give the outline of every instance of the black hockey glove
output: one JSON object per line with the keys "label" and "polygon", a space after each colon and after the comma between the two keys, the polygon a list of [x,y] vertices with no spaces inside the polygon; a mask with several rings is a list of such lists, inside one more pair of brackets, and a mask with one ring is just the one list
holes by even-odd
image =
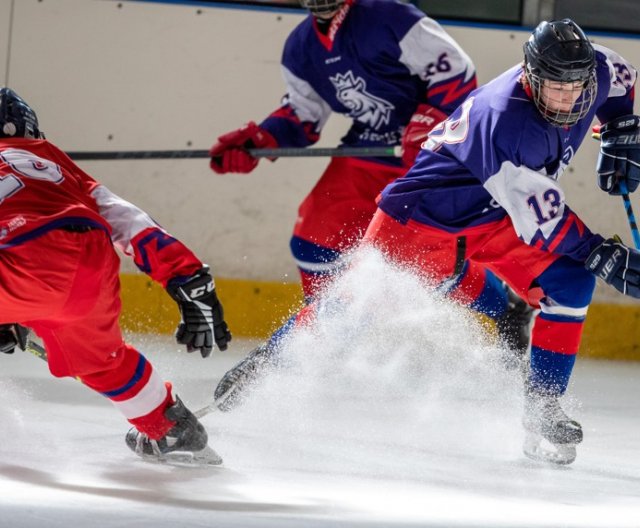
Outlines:
{"label": "black hockey glove", "polygon": [[224,319],[222,306],[217,297],[212,277],[207,266],[205,266],[187,281],[180,284],[169,283],[167,287],[168,294],[178,303],[182,319],[176,331],[176,339],[178,343],[186,345],[188,353],[199,349],[203,358],[208,357],[212,351],[214,339],[218,348],[222,351],[227,349],[228,344],[231,339],[231,334]]}
{"label": "black hockey glove", "polygon": [[12,324],[8,324],[0,325],[0,352],[10,354],[14,353],[16,345],[22,350],[25,351],[27,347],[27,340],[30,329],[15,323]]}
{"label": "black hockey glove", "polygon": [[617,236],[605,241],[591,252],[585,264],[586,268],[622,293],[640,299],[640,251],[625,246]]}
{"label": "black hockey glove", "polygon": [[601,143],[599,156],[596,169],[598,176],[598,184],[601,189],[612,195],[621,195],[620,183],[624,182],[629,193],[634,192],[640,184],[640,116],[632,115],[627,115],[614,119],[600,128],[600,137]]}

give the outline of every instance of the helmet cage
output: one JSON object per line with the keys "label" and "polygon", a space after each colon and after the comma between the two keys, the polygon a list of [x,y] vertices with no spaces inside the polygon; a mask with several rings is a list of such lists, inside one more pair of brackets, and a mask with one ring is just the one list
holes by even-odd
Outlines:
{"label": "helmet cage", "polygon": [[344,2],[346,0],[300,0],[300,4],[305,8],[309,10],[313,15],[326,15],[334,13]]}
{"label": "helmet cage", "polygon": [[[576,85],[581,80],[571,81],[558,81],[544,78],[540,75],[533,73],[530,68],[526,65],[525,70],[526,79],[531,89],[534,104],[545,119],[554,126],[563,127],[570,127],[586,116],[594,103],[597,95],[597,82],[595,70],[591,71],[586,81],[583,81],[581,85]],[[574,90],[581,90],[581,94],[577,99],[570,111],[562,111],[554,108],[553,101],[543,94],[543,84],[546,79],[563,85],[572,86]]]}
{"label": "helmet cage", "polygon": [[[557,126],[571,126],[588,113],[595,100],[597,93],[597,81],[595,71],[595,50],[580,27],[569,18],[561,20],[540,23],[536,28],[524,46],[524,73],[532,92],[534,103],[545,119]],[[550,107],[550,101],[543,94],[543,86],[545,80],[560,84],[562,90],[583,90],[570,111],[559,111]]]}

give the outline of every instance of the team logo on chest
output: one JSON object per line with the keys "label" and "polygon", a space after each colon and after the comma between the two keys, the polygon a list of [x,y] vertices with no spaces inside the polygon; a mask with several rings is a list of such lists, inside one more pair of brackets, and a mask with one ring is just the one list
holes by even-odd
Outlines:
{"label": "team logo on chest", "polygon": [[330,77],[330,80],[336,89],[336,97],[342,104],[350,110],[349,116],[376,129],[389,123],[391,111],[395,108],[392,104],[385,100],[375,96],[366,91],[366,81],[360,77],[355,77],[352,71],[349,71],[345,74],[338,74],[334,77]]}

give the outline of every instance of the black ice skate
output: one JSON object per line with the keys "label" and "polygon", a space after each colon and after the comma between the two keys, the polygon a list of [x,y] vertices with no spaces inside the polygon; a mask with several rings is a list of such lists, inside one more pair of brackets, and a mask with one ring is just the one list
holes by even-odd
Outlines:
{"label": "black ice skate", "polygon": [[545,395],[528,394],[525,399],[525,411],[523,421],[526,434],[523,450],[525,455],[531,459],[558,464],[570,464],[576,459],[576,445],[582,441],[583,437],[582,427],[578,422],[568,417],[562,409],[557,397]]}
{"label": "black ice skate", "polygon": [[518,369],[525,370],[525,358],[528,350],[530,338],[530,324],[534,314],[534,310],[524,301],[518,297],[515,293],[508,289],[508,308],[504,315],[496,321],[496,327],[501,344],[507,349],[502,358],[503,363],[508,370],[513,370]]}
{"label": "black ice skate", "polygon": [[214,392],[215,405],[223,412],[227,412],[242,404],[246,397],[251,387],[255,385],[268,369],[276,365],[277,361],[275,347],[263,344],[251,351],[248,356],[226,373],[219,382]]}
{"label": "black ice skate", "polygon": [[166,463],[177,465],[218,465],[222,463],[221,457],[207,445],[208,437],[206,430],[191,411],[187,409],[180,399],[176,395],[176,402],[165,411],[165,416],[170,420],[176,422],[172,429],[162,438],[158,440],[152,440],[135,428],[131,428],[127,434],[125,440],[130,449],[147,461]]}

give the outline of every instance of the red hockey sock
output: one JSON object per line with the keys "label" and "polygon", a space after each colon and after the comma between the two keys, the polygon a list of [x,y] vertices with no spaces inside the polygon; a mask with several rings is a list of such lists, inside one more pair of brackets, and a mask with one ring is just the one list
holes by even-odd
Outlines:
{"label": "red hockey sock", "polygon": [[175,403],[172,394],[172,386],[170,382],[164,382],[167,389],[167,396],[161,405],[146,415],[128,420],[137,430],[145,434],[152,440],[157,440],[165,436],[168,431],[175,425],[175,422],[168,420],[165,415],[166,409]]}

